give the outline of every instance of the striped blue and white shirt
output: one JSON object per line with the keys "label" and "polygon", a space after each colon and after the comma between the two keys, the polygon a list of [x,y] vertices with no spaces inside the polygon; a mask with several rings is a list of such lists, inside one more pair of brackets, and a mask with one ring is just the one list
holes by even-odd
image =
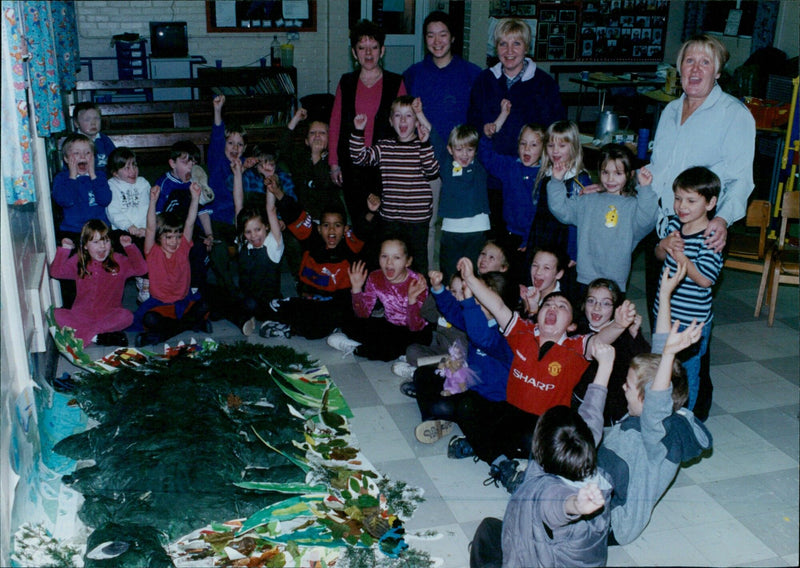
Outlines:
{"label": "striped blue and white shirt", "polygon": [[[708,323],[713,319],[712,298],[712,287],[719,275],[723,265],[722,255],[706,247],[702,232],[690,235],[681,234],[684,241],[684,252],[688,260],[692,262],[701,274],[712,282],[712,286],[705,288],[698,285],[687,276],[678,286],[673,294],[671,301],[671,321],[679,320],[682,324],[689,325],[694,318],[699,322]],[[667,235],[683,227],[676,216],[671,216],[667,228]],[[668,254],[664,262],[669,267],[671,275],[677,269],[677,261]],[[654,314],[658,315],[659,295],[655,297]]]}

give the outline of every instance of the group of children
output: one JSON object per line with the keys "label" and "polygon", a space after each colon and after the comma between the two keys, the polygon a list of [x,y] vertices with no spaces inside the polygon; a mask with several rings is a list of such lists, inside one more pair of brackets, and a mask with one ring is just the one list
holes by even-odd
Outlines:
{"label": "group of children", "polygon": [[[519,132],[517,158],[494,153],[490,138],[502,129],[511,104],[504,100],[496,120],[481,131],[461,124],[448,133],[435,132],[418,99],[403,95],[393,102],[389,120],[397,136],[364,146],[365,115],[356,115],[349,148],[355,164],[379,166],[383,189],[368,196],[365,218],[353,220],[325,174],[326,120],[310,121],[305,151],[297,155],[285,142],[280,156],[268,148],[247,149],[245,131],[222,123],[223,96],[216,97],[207,175],[199,165],[199,151],[189,142],[176,143],[169,156],[169,170],[152,188],[138,173],[135,154],[127,148],[112,149],[107,157],[108,180],[99,165],[99,129],[85,130],[97,108],[76,106],[75,123],[82,132],[67,137],[62,150],[66,166],[53,182],[53,198],[63,208],[62,245],[50,270],[54,277],[78,281],[73,307],[55,311],[57,324],[71,326],[86,343],[126,345],[125,330],[138,332],[136,345],[158,343],[185,329],[211,331],[210,319],[227,317],[248,336],[258,327],[262,337],[326,337],[332,348],[372,359],[395,362],[392,369],[406,379],[400,390],[418,400],[422,420],[415,433],[421,442],[435,442],[458,424],[464,435],[450,438],[449,458],[475,457],[489,463],[489,480],[514,493],[503,523],[486,521],[477,534],[472,559],[487,567],[502,549],[503,565],[561,564],[592,565],[603,560],[610,526],[619,542],[629,542],[639,534],[681,463],[710,447],[710,435],[689,412],[697,400],[700,359],[708,342],[712,318],[711,288],[722,268],[721,256],[704,247],[702,235],[720,192],[720,179],[705,167],[684,171],[673,181],[675,217],[655,253],[665,264],[659,297],[653,357],[641,330],[642,318],[624,297],[634,247],[656,225],[657,203],[647,168],[636,169],[629,149],[612,144],[602,148],[597,185],[584,169],[578,126],[566,120],[544,127],[528,123]],[[490,227],[487,174],[502,180],[504,228]],[[440,270],[428,270],[428,230],[432,215],[441,216]],[[124,280],[136,275],[141,303],[135,315],[121,308]],[[290,263],[298,294],[281,299],[281,259],[294,246]],[[432,210],[431,180],[443,181],[438,212]],[[309,115],[301,108],[289,124],[292,131]],[[583,315],[573,319],[573,305],[581,302]],[[279,158],[290,166],[289,173],[277,169]],[[294,194],[292,178],[304,180]],[[492,228],[498,239],[486,240]]]}

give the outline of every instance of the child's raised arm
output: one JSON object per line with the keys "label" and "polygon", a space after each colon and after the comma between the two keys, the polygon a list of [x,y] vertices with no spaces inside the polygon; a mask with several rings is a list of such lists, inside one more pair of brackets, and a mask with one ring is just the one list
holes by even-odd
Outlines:
{"label": "child's raised arm", "polygon": [[293,131],[299,123],[307,118],[307,113],[306,109],[301,107],[295,113],[290,121],[287,125],[288,129]]}
{"label": "child's raised arm", "polygon": [[147,211],[144,250],[145,256],[147,255],[155,244],[155,238],[157,226],[156,210],[156,206],[161,190],[160,186],[157,185],[152,187],[151,186],[149,206]]}
{"label": "child's raised arm", "polygon": [[193,236],[194,227],[197,217],[199,203],[199,199],[202,189],[198,183],[192,182],[190,186],[191,200],[184,225],[183,238],[191,243]]}
{"label": "child's raised arm", "polygon": [[359,260],[355,262],[349,267],[348,272],[351,284],[351,293],[356,294],[361,293],[367,278],[368,272],[365,263]]}
{"label": "child's raised arm", "polygon": [[675,273],[671,277],[669,267],[665,265],[663,268],[659,289],[659,307],[656,324],[654,332],[664,334],[669,333],[671,326],[671,297],[674,291],[687,274],[687,266],[685,262],[679,262]]}
{"label": "child's raised arm", "polygon": [[282,247],[282,234],[276,208],[276,198],[273,192],[267,191],[266,194],[266,208],[269,226],[269,230],[278,245]]}
{"label": "child's raised arm", "polygon": [[500,296],[493,291],[482,281],[475,276],[472,261],[465,257],[458,260],[457,267],[463,280],[476,299],[481,304],[490,312],[497,322],[500,330],[505,330],[513,316],[512,310],[506,306]]}
{"label": "child's raised arm", "polygon": [[501,102],[501,110],[494,122],[485,124],[483,129],[485,137],[490,138],[495,134],[501,130],[511,111],[511,102],[504,98]]}
{"label": "child's raised arm", "polygon": [[649,169],[645,167],[640,167],[637,173],[637,182],[639,186],[644,186],[651,185],[653,180],[653,176]]}
{"label": "child's raised arm", "polygon": [[672,325],[668,335],[655,377],[651,386],[651,391],[663,391],[669,388],[671,381],[673,364],[676,354],[700,340],[702,335],[703,323],[699,323],[695,320],[682,332],[677,331],[682,323],[676,320]]}
{"label": "child's raised arm", "polygon": [[222,124],[222,108],[225,102],[225,95],[216,95],[213,100],[214,124],[218,126]]}
{"label": "child's raised arm", "polygon": [[605,500],[601,491],[596,483],[589,483],[579,489],[577,493],[569,496],[566,500],[564,505],[564,509],[567,514],[572,516],[579,515],[581,516],[590,515],[604,506]]}

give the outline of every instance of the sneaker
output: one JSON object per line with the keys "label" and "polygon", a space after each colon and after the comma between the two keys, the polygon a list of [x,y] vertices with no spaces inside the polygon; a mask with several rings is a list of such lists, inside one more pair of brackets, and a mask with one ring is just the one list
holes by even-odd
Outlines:
{"label": "sneaker", "polygon": [[475,452],[465,436],[453,436],[448,443],[447,456],[451,459],[461,459],[474,456]]}
{"label": "sneaker", "polygon": [[261,326],[259,330],[259,336],[263,338],[292,338],[291,329],[289,325],[274,321],[265,321]]}
{"label": "sneaker", "polygon": [[140,347],[157,344],[163,341],[161,335],[157,332],[144,332],[137,334],[135,340],[135,346]]}
{"label": "sneaker", "polygon": [[244,336],[249,336],[252,334],[255,329],[256,321],[255,317],[251,317],[242,325],[241,330]]}
{"label": "sneaker", "polygon": [[196,331],[201,332],[205,332],[203,333],[209,334],[213,333],[213,325],[210,319],[205,318],[201,321],[197,327]]}
{"label": "sneaker", "polygon": [[417,368],[409,363],[402,361],[397,361],[393,363],[391,369],[394,374],[402,378],[407,379],[412,379]]}
{"label": "sneaker", "polygon": [[271,300],[268,305],[270,310],[276,314],[278,313],[281,307],[283,301],[289,299],[284,299],[284,300],[276,298],[276,299]]}
{"label": "sneaker", "polygon": [[411,398],[416,398],[417,396],[416,386],[413,380],[403,382],[400,386],[400,391],[405,395]]}
{"label": "sneaker", "polygon": [[452,422],[440,420],[428,420],[420,423],[415,429],[415,438],[422,443],[430,444],[435,442],[447,435],[452,431],[454,425]]}
{"label": "sneaker", "polygon": [[505,459],[497,465],[491,465],[489,475],[491,476],[484,481],[484,485],[494,484],[496,486],[502,485],[511,495],[521,483],[524,478],[524,471],[519,471],[519,463],[517,460]]}
{"label": "sneaker", "polygon": [[118,331],[116,332],[98,333],[95,340],[95,344],[99,346],[128,346],[128,339],[126,334],[122,331]]}
{"label": "sneaker", "polygon": [[326,341],[329,346],[344,353],[343,357],[353,353],[357,347],[361,346],[361,343],[351,339],[343,333],[333,333],[328,336]]}

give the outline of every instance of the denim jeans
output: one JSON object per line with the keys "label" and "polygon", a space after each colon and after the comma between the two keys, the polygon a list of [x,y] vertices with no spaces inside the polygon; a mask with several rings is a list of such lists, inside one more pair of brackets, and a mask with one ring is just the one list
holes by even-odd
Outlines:
{"label": "denim jeans", "polygon": [[[712,322],[708,322],[703,327],[700,340],[695,344],[680,352],[678,356],[682,363],[687,375],[689,396],[687,406],[691,410],[693,410],[698,396],[700,380],[701,359],[706,352],[710,338],[712,326]],[[681,324],[679,328],[681,332],[686,329],[688,325]]]}

